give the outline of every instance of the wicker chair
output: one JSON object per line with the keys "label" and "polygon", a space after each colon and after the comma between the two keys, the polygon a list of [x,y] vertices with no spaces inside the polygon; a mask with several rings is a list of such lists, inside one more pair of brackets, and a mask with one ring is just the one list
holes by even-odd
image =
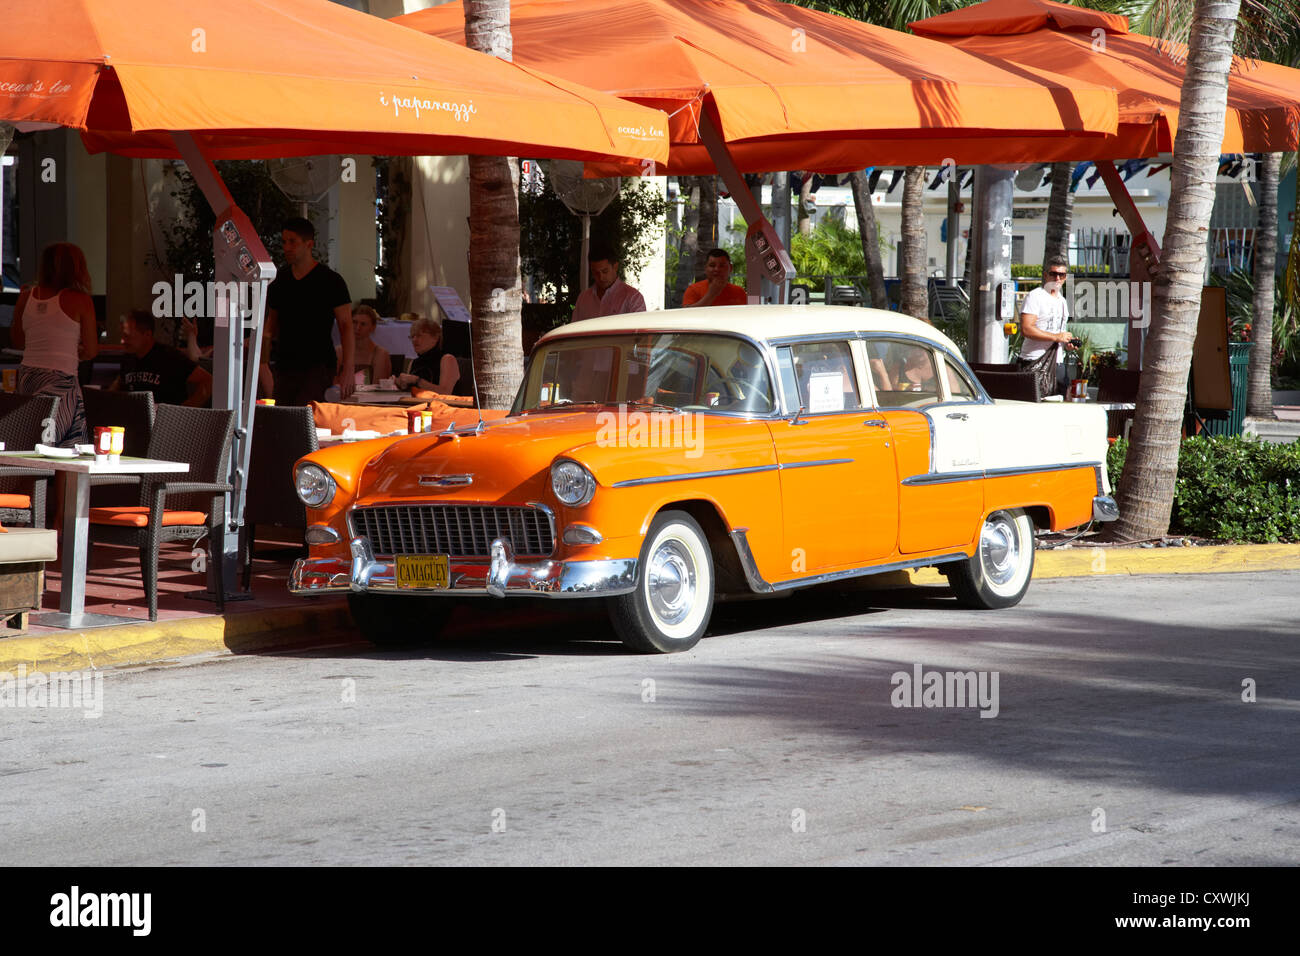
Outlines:
{"label": "wicker chair", "polygon": [[975,375],[989,396],[994,399],[1012,400],[1030,402],[1037,402],[1042,399],[1037,390],[1036,376],[1031,372],[1011,371],[982,371],[975,367]]}
{"label": "wicker chair", "polygon": [[259,524],[305,529],[307,522],[305,506],[297,495],[292,474],[293,466],[299,458],[319,449],[311,406],[257,406],[254,411],[254,425],[251,441],[249,476],[244,512],[243,543],[243,586],[246,591],[250,587],[256,528]]}
{"label": "wicker chair", "polygon": [[[52,470],[14,466],[0,467],[0,523],[19,525],[29,524],[34,528],[44,528],[49,481],[55,476]],[[30,450],[43,441],[45,422],[55,417],[58,398],[51,396],[28,396],[0,393],[0,439],[8,451]]]}
{"label": "wicker chair", "polygon": [[225,589],[221,555],[213,552],[225,519],[224,495],[232,489],[227,480],[235,420],[233,411],[226,409],[205,409],[168,405],[159,405],[146,458],[188,462],[191,470],[179,480],[167,480],[167,475],[141,475],[137,505],[129,508],[115,506],[90,508],[91,541],[138,546],[151,622],[157,620],[157,569],[160,543],[168,541],[209,539],[209,559],[215,570],[217,608],[223,610]]}
{"label": "wicker chair", "polygon": [[[93,439],[95,426],[119,426],[125,429],[124,455],[131,457],[147,457],[156,411],[154,395],[150,392],[127,392],[88,388],[83,390],[88,432]],[[124,505],[135,504],[138,496],[139,476],[93,475],[90,479],[91,491],[90,500],[91,506]]]}

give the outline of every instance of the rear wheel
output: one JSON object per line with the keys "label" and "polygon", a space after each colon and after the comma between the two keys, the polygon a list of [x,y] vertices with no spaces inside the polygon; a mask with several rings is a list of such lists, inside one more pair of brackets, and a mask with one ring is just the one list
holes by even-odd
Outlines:
{"label": "rear wheel", "polygon": [[445,598],[412,597],[354,592],[348,595],[349,610],[358,629],[365,638],[377,646],[396,648],[417,646],[435,638],[440,634],[453,610],[453,602]]}
{"label": "rear wheel", "polygon": [[975,554],[967,560],[949,565],[949,582],[960,604],[965,607],[979,609],[994,609],[1010,607],[1019,603],[1028,589],[1034,562],[1034,541],[1032,521],[1023,510],[996,511],[987,517],[982,525]]}
{"label": "rear wheel", "polygon": [[657,516],[650,526],[639,562],[637,587],[633,592],[610,599],[609,612],[614,629],[627,648],[644,653],[669,653],[688,650],[701,639],[709,622],[714,596],[714,573],[711,553],[704,531],[688,513],[669,510]]}

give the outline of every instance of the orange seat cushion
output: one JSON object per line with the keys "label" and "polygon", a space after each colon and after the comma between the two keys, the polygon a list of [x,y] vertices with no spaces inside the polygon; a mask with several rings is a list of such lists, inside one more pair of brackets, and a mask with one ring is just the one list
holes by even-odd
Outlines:
{"label": "orange seat cushion", "polygon": [[0,494],[0,508],[27,509],[31,507],[31,500],[29,496],[18,494]]}
{"label": "orange seat cushion", "polygon": [[[89,522],[96,524],[143,528],[149,524],[149,508],[142,506],[121,506],[119,507],[96,507],[89,509]],[[204,525],[207,521],[207,515],[201,512],[164,510],[162,521],[163,526],[190,525]]]}
{"label": "orange seat cushion", "polygon": [[[407,408],[428,409],[433,412],[433,431],[441,430],[451,424],[462,425],[475,422],[479,418],[478,410],[470,408],[453,408],[441,402],[431,401],[424,405],[383,407],[349,405],[337,403],[311,403],[315,425],[319,428],[329,429],[333,434],[341,434],[347,427],[359,430],[375,430],[382,434],[407,429]],[[490,420],[506,416],[509,411],[485,409],[482,418]]]}

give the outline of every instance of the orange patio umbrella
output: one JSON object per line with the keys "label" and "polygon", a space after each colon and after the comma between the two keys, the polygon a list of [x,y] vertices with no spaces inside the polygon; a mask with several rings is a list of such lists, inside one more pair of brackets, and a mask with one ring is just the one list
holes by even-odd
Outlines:
{"label": "orange patio umbrella", "polygon": [[[25,130],[62,126],[80,130],[88,149],[141,157],[183,157],[218,217],[213,243],[218,277],[265,286],[276,272],[247,215],[238,209],[211,160],[345,153],[404,155],[525,155],[590,161],[663,162],[668,156],[664,114],[442,41],[322,0],[28,0],[0,0],[0,120]],[[264,310],[259,306],[248,325],[232,310],[217,321],[214,405],[237,410],[240,420],[232,462],[233,489],[220,549],[227,579],[233,581],[253,421],[253,399]],[[240,326],[252,331],[245,362]]]}
{"label": "orange patio umbrella", "polygon": [[[969,7],[910,24],[916,34],[938,40],[988,61],[1024,66],[1049,62],[1054,70],[1083,81],[1115,87],[1119,100],[1119,127],[1116,139],[1101,142],[1087,152],[1074,151],[1066,159],[1124,159],[1150,157],[1171,152],[1177,129],[1180,94],[1184,80],[1187,48],[1129,32],[1127,18],[1043,0],[988,0]],[[1237,58],[1230,76],[1223,153],[1292,151],[1298,148],[1297,124],[1300,119],[1300,70],[1265,62]]]}
{"label": "orange patio umbrella", "polygon": [[189,131],[208,158],[257,158],[339,153],[524,155],[591,160],[663,161],[668,154],[662,114],[536,71],[416,33],[324,0],[151,0],[0,0],[0,119],[24,129],[55,125],[81,130],[88,148],[132,156],[173,157],[179,154],[168,131]]}
{"label": "orange patio umbrella", "polygon": [[[876,165],[939,163],[948,157],[960,164],[1040,160],[1054,145],[1072,144],[1076,152],[1114,132],[1118,112],[1114,92],[1105,86],[1063,79],[1037,66],[1004,67],[929,40],[772,0],[517,0],[510,6],[515,61],[669,112],[672,153],[666,172],[673,174],[713,173],[716,165],[704,142],[711,123],[742,173],[802,168],[834,173]],[[395,18],[395,22],[463,44],[465,15],[458,2]]]}

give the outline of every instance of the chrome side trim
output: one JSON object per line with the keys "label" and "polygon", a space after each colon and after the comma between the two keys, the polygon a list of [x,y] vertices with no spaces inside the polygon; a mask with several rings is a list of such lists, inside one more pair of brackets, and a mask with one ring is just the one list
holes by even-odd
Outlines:
{"label": "chrome side trim", "polygon": [[1098,468],[1097,462],[1078,462],[1074,463],[1060,463],[1044,465],[1008,467],[1003,468],[945,473],[931,472],[903,479],[902,484],[911,486],[941,484],[979,479],[1089,468]]}
{"label": "chrome side trim", "polygon": [[986,477],[997,477],[1012,475],[1076,469],[1081,468],[1096,468],[1100,462],[1090,461],[1084,462],[1060,463],[1034,466],[1022,466],[993,469],[987,469],[985,473]]}
{"label": "chrome side trim", "polygon": [[966,560],[970,557],[963,553],[952,553],[931,557],[912,559],[880,565],[872,565],[840,571],[824,573],[774,584],[767,582],[759,572],[747,539],[747,528],[739,528],[729,532],[751,591],[758,593],[769,593],[816,585],[850,578]]}
{"label": "chrome side trim", "polygon": [[740,528],[731,531],[730,536],[736,549],[739,560],[751,591],[758,593],[769,593],[773,592],[773,587],[763,579],[758,569],[747,539],[747,528]]}
{"label": "chrome side trim", "polygon": [[789,463],[780,463],[772,465],[750,466],[741,468],[691,473],[672,476],[660,476],[625,480],[613,483],[612,488],[630,487],[687,480],[728,476],[778,470],[784,470],[808,467],[853,463],[855,459],[826,459]]}
{"label": "chrome side trim", "polygon": [[773,464],[760,466],[751,466],[740,468],[691,473],[673,476],[662,476],[624,480],[611,484],[612,488],[640,486],[644,485],[707,478],[746,474],[778,470],[781,465]]}
{"label": "chrome side trim", "polygon": [[858,568],[826,573],[779,583],[771,586],[777,591],[810,586],[861,576],[865,576],[907,569],[920,568],[957,561],[968,560],[969,556],[963,553],[955,553]]}
{"label": "chrome side trim", "polygon": [[778,470],[784,470],[817,466],[853,463],[855,459],[827,459],[788,463],[782,463],[778,465]]}
{"label": "chrome side trim", "polygon": [[929,473],[922,475],[916,475],[903,480],[902,484],[908,486],[919,486],[952,483],[983,479],[986,474],[982,471],[966,471],[964,472],[940,473]]}

